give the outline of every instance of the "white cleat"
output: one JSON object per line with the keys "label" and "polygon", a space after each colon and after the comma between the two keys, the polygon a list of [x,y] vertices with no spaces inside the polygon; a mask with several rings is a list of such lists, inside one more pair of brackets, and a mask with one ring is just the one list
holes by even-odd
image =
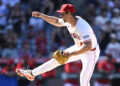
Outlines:
{"label": "white cleat", "polygon": [[31,70],[21,69],[16,69],[17,74],[20,76],[25,76],[28,80],[32,81],[36,78],[32,75],[31,74],[32,71]]}

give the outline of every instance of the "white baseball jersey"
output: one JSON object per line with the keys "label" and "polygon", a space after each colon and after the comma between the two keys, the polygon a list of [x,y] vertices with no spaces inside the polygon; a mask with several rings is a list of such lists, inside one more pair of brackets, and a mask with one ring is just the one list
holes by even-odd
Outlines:
{"label": "white baseball jersey", "polygon": [[75,45],[81,46],[83,42],[90,40],[91,40],[92,44],[92,48],[95,48],[97,45],[97,41],[94,33],[91,27],[85,20],[78,16],[75,17],[79,20],[77,20],[77,23],[73,28],[70,23],[66,22],[63,21],[63,19],[59,19],[59,23],[60,22],[65,26],[67,26],[68,30],[70,33],[73,39],[74,39]]}

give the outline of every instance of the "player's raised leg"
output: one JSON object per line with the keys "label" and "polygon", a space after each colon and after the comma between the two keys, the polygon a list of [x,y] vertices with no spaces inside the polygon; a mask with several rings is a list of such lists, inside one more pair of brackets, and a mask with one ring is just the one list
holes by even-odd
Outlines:
{"label": "player's raised leg", "polygon": [[[61,65],[55,58],[52,59],[39,66],[32,70],[18,69],[16,71],[18,75],[27,77],[27,79],[32,81],[33,79],[34,81],[35,76],[36,76],[45,72],[47,72]],[[67,63],[71,62],[76,61],[81,59],[79,58],[83,56],[71,56],[67,62],[65,63]],[[66,51],[70,52],[75,49],[77,49],[77,47],[78,46],[74,45],[70,47],[65,50]]]}
{"label": "player's raised leg", "polygon": [[52,59],[48,61],[36,68],[32,70],[32,74],[35,76],[36,76],[45,72],[47,72],[61,65],[62,64],[59,64],[57,60],[53,58],[54,59]]}
{"label": "player's raised leg", "polygon": [[54,59],[54,58],[50,60],[41,65],[36,68],[32,70],[18,69],[16,69],[17,74],[21,76],[24,76],[29,80],[33,81],[35,77],[36,76],[45,72],[47,72],[61,65],[61,64],[58,63],[56,59]]}

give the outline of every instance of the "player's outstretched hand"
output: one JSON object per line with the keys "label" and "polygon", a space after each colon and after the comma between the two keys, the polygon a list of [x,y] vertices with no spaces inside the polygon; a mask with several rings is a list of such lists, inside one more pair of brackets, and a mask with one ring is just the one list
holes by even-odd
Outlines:
{"label": "player's outstretched hand", "polygon": [[35,18],[41,17],[41,13],[37,11],[33,11],[32,13],[32,17],[37,17]]}

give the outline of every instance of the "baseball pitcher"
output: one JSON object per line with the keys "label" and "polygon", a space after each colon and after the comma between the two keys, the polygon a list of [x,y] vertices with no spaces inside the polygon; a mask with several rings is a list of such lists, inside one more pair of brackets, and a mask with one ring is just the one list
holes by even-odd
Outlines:
{"label": "baseball pitcher", "polygon": [[36,68],[32,70],[18,69],[16,69],[16,72],[21,76],[25,76],[28,80],[32,80],[31,81],[35,79],[35,75],[36,76],[43,73],[51,70],[61,65],[71,62],[75,61],[80,60],[82,61],[82,65],[83,65],[81,73],[79,77],[80,77],[80,86],[90,86],[90,80],[93,73],[94,68],[97,61],[98,60],[100,51],[99,46],[96,39],[95,35],[92,29],[88,23],[83,19],[80,17],[75,15],[75,7],[71,4],[63,4],[60,10],[56,11],[61,14],[61,18],[53,17],[54,16],[49,16],[39,12],[32,12],[32,16],[37,18],[41,18],[51,24],[55,26],[60,27],[66,26],[71,35],[74,40],[74,45],[70,47],[63,51],[57,50],[57,51],[53,53],[53,58],[50,60],[41,65]]}

